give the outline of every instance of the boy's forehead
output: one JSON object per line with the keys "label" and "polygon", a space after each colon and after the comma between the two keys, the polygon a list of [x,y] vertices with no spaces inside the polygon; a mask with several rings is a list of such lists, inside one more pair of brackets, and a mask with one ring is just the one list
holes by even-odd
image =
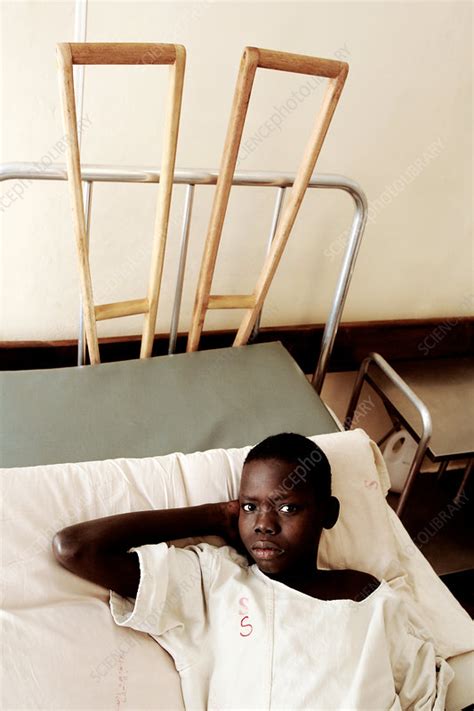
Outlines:
{"label": "boy's forehead", "polygon": [[291,490],[296,488],[300,489],[306,482],[299,474],[297,470],[297,463],[288,462],[275,459],[263,459],[261,460],[253,460],[245,464],[243,468],[240,485],[240,489],[245,491],[263,488],[269,485],[274,486],[282,482],[287,490]]}
{"label": "boy's forehead", "polygon": [[296,463],[274,458],[269,459],[256,459],[246,463],[243,468],[241,476],[249,479],[264,475],[282,475],[287,474],[295,469],[298,463]]}

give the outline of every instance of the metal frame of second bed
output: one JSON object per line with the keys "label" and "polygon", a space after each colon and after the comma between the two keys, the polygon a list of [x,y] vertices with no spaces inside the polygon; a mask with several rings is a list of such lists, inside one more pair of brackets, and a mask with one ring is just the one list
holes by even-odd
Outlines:
{"label": "metal frame of second bed", "polygon": [[[340,190],[349,194],[354,202],[354,213],[329,313],[323,333],[320,354],[312,382],[316,392],[320,394],[345,303],[366,223],[368,209],[366,196],[360,186],[351,179],[340,175],[326,174],[314,174],[310,180],[307,188]],[[214,170],[195,170],[175,169],[173,183],[187,186],[185,197],[180,242],[180,251],[170,329],[169,355],[175,352],[183,289],[193,205],[194,192],[197,185],[216,185],[219,173]],[[90,232],[93,184],[103,182],[134,183],[160,183],[160,171],[154,168],[140,167],[119,167],[107,165],[81,165],[81,176],[84,186],[84,202],[87,236]],[[292,186],[295,178],[295,173],[257,172],[237,172],[233,176],[232,184],[236,186],[257,186],[277,189],[272,220],[268,238],[267,254],[274,239],[282,207],[286,189]],[[14,180],[21,181],[39,180],[58,181],[68,181],[66,164],[54,164],[39,171],[36,163],[30,162],[0,164],[0,181]],[[78,356],[78,366],[85,365],[86,346],[82,303],[79,315]],[[259,326],[258,320],[251,337],[257,336]]]}

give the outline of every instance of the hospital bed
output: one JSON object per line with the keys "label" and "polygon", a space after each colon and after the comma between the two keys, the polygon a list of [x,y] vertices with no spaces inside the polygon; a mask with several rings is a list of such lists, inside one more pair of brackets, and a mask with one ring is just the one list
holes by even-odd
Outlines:
{"label": "hospital bed", "polygon": [[[342,433],[342,424],[319,397],[363,232],[366,204],[362,190],[352,181],[341,177],[315,175],[311,182],[312,188],[345,190],[354,198],[355,213],[324,336],[313,385],[280,343],[254,343],[247,346],[173,354],[180,308],[190,220],[190,202],[186,202],[170,342],[171,355],[96,365],[0,373],[2,399],[0,444],[4,539],[4,619],[6,672],[4,708],[82,708],[68,693],[74,689],[84,708],[166,708],[181,701],[177,675],[168,656],[160,650],[159,685],[149,679],[157,662],[156,644],[130,630],[114,630],[107,608],[108,596],[104,590],[59,570],[49,547],[53,533],[65,526],[89,518],[173,504],[172,492],[162,499],[166,484],[158,478],[167,456],[205,456],[216,447],[225,460],[272,433],[292,430],[309,436]],[[468,653],[459,653],[450,662],[458,673],[450,688],[447,709],[458,710],[470,704],[472,668]],[[159,181],[159,171],[84,166],[83,177],[91,182],[102,180]],[[2,178],[33,177],[49,180],[66,180],[66,169],[57,165],[39,176],[30,165],[2,166]],[[292,175],[235,174],[236,184],[265,185],[278,193],[291,185]],[[176,171],[175,180],[194,185],[213,185],[218,175],[211,171]],[[198,498],[175,498],[176,505],[212,499],[230,496],[229,484],[219,490],[207,479]],[[460,615],[453,597],[440,581],[440,597],[433,596],[446,614]],[[404,551],[411,542],[395,514],[389,521]],[[420,552],[406,559],[413,564],[429,566]],[[74,674],[70,655],[79,653],[84,658]],[[101,643],[88,638],[101,628]],[[61,678],[51,676],[56,665],[61,669]],[[157,702],[156,694],[165,684],[166,691]],[[428,569],[429,585],[438,578]],[[136,690],[149,684],[149,695]],[[229,477],[235,487],[237,467]],[[37,644],[42,657],[30,652]],[[53,647],[64,650],[59,660]]]}
{"label": "hospital bed", "polygon": [[[170,343],[170,356],[70,368],[0,372],[2,399],[0,446],[3,508],[4,626],[4,708],[74,709],[85,708],[180,708],[178,677],[165,653],[144,635],[116,628],[107,613],[108,592],[59,568],[52,556],[50,541],[56,530],[81,520],[133,510],[195,503],[235,496],[240,465],[248,446],[273,433],[286,430],[321,437],[337,463],[339,437],[361,453],[359,472],[369,506],[367,517],[376,519],[382,564],[372,551],[375,575],[396,565],[395,579],[402,581],[406,576],[396,567],[404,562],[428,607],[437,603],[441,612],[451,616],[462,640],[452,641],[458,675],[450,690],[449,709],[459,709],[471,702],[468,618],[419,552],[411,550],[408,535],[384,500],[388,481],[381,456],[361,431],[344,433],[340,424],[319,396],[349,287],[365,223],[367,206],[364,194],[354,181],[338,176],[312,176],[308,188],[346,190],[354,200],[355,213],[323,338],[318,365],[311,384],[280,343],[242,345],[232,348],[173,354],[180,308],[194,186],[217,184],[219,175],[214,171],[173,171],[173,182],[188,185]],[[160,171],[138,168],[122,169],[100,166],[81,166],[81,178],[88,186],[84,216],[90,215],[91,188],[94,182],[160,182]],[[294,184],[295,176],[254,173],[234,173],[232,185],[264,186],[277,192],[269,245],[275,241],[284,190]],[[51,166],[40,173],[30,164],[12,164],[1,167],[1,179],[67,180],[65,166]],[[374,494],[379,502],[370,509]],[[428,602],[430,584],[433,600]]]}

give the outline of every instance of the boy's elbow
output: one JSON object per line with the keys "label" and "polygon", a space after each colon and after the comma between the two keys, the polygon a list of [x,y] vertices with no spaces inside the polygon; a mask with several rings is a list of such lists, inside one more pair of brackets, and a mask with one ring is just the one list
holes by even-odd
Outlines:
{"label": "boy's elbow", "polygon": [[58,562],[63,563],[67,560],[72,558],[77,552],[77,542],[75,542],[69,533],[67,528],[58,531],[53,537],[52,542],[52,550],[55,557]]}

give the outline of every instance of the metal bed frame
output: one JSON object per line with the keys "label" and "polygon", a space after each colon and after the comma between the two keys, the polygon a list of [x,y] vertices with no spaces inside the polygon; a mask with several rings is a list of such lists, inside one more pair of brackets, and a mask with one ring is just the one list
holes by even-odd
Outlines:
{"label": "metal bed frame", "polygon": [[[377,367],[414,407],[420,417],[421,423],[421,435],[418,439],[417,446],[408,474],[397,504],[396,513],[400,517],[405,508],[408,496],[411,491],[424,459],[432,433],[432,421],[430,413],[425,404],[380,354],[372,352],[361,363],[353,388],[344,423],[346,431],[350,429],[364,382],[367,381],[374,388],[374,382],[368,374],[369,368],[372,364]],[[394,429],[393,428],[376,443],[381,446]]]}
{"label": "metal bed frame", "polygon": [[[367,199],[362,189],[354,180],[340,175],[315,173],[311,179],[307,188],[341,190],[350,195],[354,203],[354,213],[330,310],[324,329],[318,363],[312,379],[312,384],[316,392],[320,394],[343,310],[366,222],[368,208]],[[187,186],[184,205],[180,242],[180,252],[170,330],[169,355],[175,352],[187,256],[195,185],[216,185],[219,172],[214,170],[197,170],[175,169],[173,183]],[[81,178],[83,182],[86,229],[89,238],[93,187],[96,182],[143,183],[160,183],[160,170],[141,166],[133,167],[120,167],[108,165],[92,165],[82,164],[81,169]],[[231,183],[237,186],[257,186],[277,189],[273,217],[268,237],[267,254],[270,249],[277,228],[286,190],[293,185],[296,173],[257,172],[236,172]],[[66,164],[53,164],[40,171],[32,161],[0,164],[0,181],[15,180],[37,180],[68,181]],[[78,366],[85,365],[86,344],[82,304],[81,300],[78,341]],[[251,340],[256,338],[259,328],[259,319],[252,333]]]}

